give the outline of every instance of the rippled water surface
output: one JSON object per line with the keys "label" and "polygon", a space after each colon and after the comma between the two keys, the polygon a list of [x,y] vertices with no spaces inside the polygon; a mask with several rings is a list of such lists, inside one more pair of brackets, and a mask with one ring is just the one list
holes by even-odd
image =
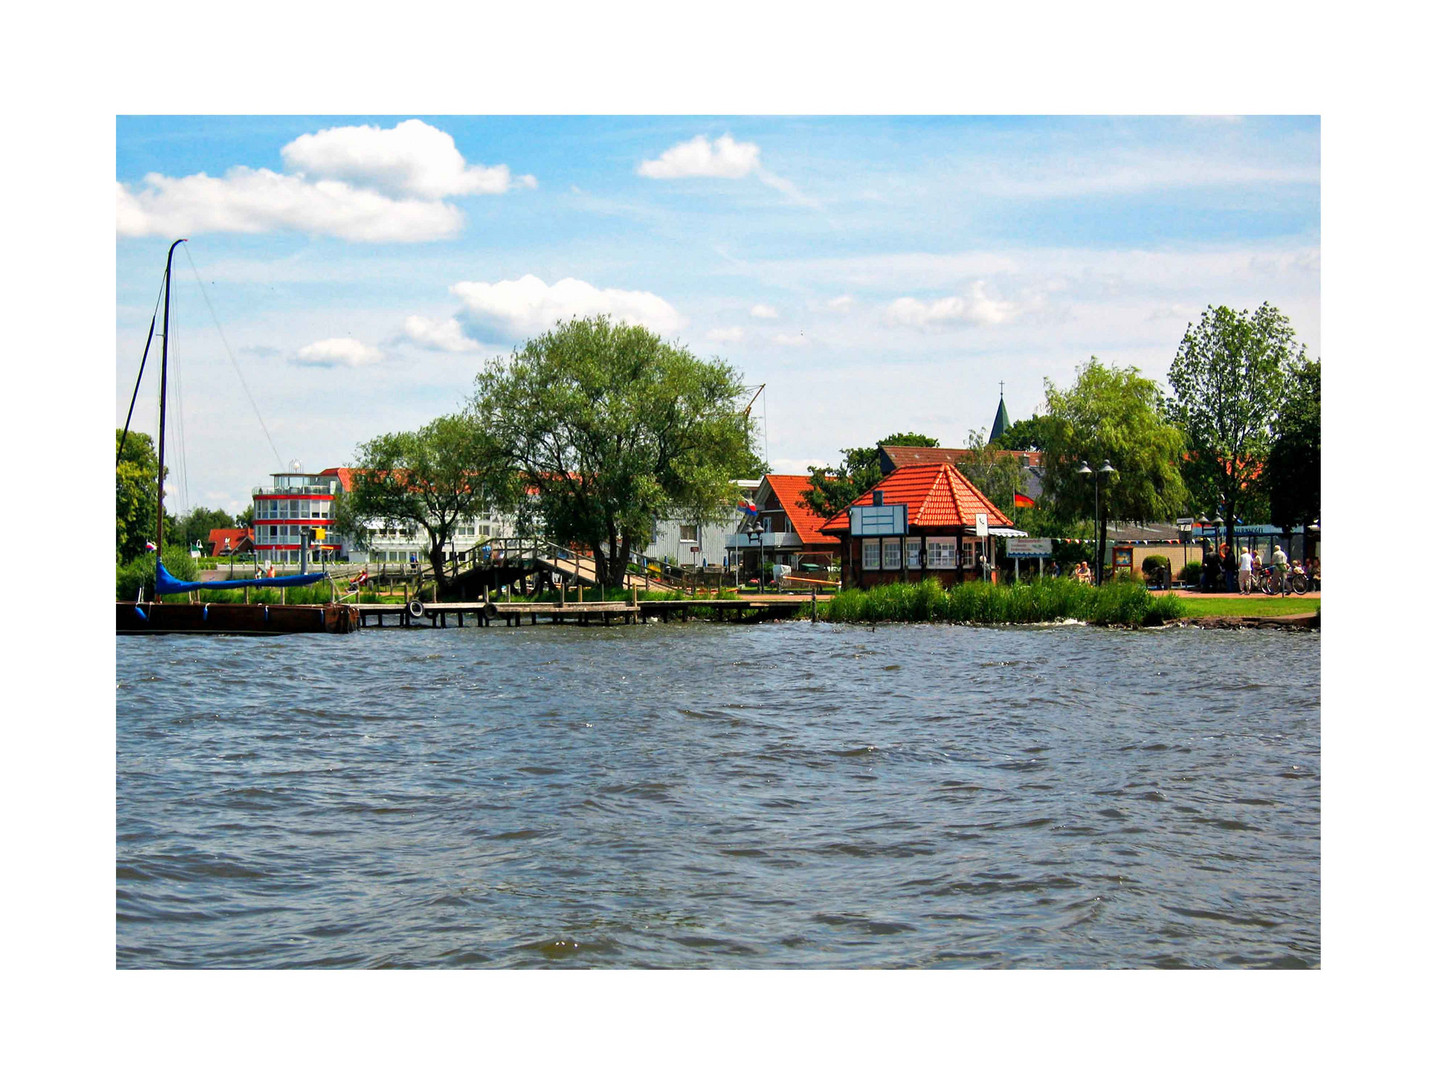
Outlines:
{"label": "rippled water surface", "polygon": [[117,964],[121,967],[1308,967],[1320,964],[1320,635],[1183,629],[1131,632],[1087,628],[843,627],[798,623],[752,626],[694,624],[604,628],[368,630],[350,636],[117,638]]}

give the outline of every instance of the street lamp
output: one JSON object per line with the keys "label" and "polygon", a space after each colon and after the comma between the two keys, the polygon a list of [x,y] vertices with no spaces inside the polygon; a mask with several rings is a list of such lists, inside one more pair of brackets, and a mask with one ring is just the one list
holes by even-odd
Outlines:
{"label": "street lamp", "polygon": [[1099,483],[1102,475],[1116,474],[1118,470],[1114,469],[1107,458],[1098,470],[1092,470],[1089,466],[1087,461],[1082,460],[1080,468],[1076,471],[1078,475],[1094,477],[1095,491],[1095,516],[1096,548],[1094,578],[1095,585],[1103,583],[1103,555],[1099,525],[1100,516],[1099,505]]}

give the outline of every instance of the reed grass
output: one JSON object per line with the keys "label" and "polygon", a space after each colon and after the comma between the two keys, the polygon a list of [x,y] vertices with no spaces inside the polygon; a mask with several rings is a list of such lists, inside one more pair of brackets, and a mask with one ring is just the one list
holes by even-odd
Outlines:
{"label": "reed grass", "polygon": [[1051,622],[1068,619],[1104,626],[1152,626],[1182,616],[1180,600],[1167,594],[1153,595],[1141,584],[1130,580],[1093,587],[1068,578],[1048,578],[1013,586],[969,581],[944,590],[935,580],[879,586],[867,590],[849,589],[838,592],[825,610],[826,620],[839,623],[934,622],[990,624]]}

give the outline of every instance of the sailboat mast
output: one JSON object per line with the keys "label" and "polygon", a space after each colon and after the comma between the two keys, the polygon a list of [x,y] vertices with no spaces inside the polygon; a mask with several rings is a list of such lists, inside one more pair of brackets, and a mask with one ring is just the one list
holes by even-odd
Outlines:
{"label": "sailboat mast", "polygon": [[171,270],[174,250],[181,243],[186,241],[182,238],[173,242],[167,255],[165,278],[159,418],[158,448],[156,557],[158,566],[163,554],[164,512],[163,508],[165,465],[165,432],[170,311]]}

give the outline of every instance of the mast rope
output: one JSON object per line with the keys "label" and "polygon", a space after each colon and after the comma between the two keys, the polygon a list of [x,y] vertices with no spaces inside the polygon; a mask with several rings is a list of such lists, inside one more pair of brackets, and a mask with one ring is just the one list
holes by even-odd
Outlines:
{"label": "mast rope", "polygon": [[274,443],[245,381],[243,374],[225,337],[224,333],[187,246],[185,250],[185,255],[190,264],[205,303],[209,310],[225,351],[235,371],[247,398],[278,464],[283,468],[285,464]]}
{"label": "mast rope", "polygon": [[117,451],[117,470],[120,463],[142,380],[148,352],[154,338],[155,324],[157,320],[161,301],[163,297],[165,286],[165,274],[162,272],[162,282],[158,291],[147,340],[142,355],[142,359],[131,401]]}

